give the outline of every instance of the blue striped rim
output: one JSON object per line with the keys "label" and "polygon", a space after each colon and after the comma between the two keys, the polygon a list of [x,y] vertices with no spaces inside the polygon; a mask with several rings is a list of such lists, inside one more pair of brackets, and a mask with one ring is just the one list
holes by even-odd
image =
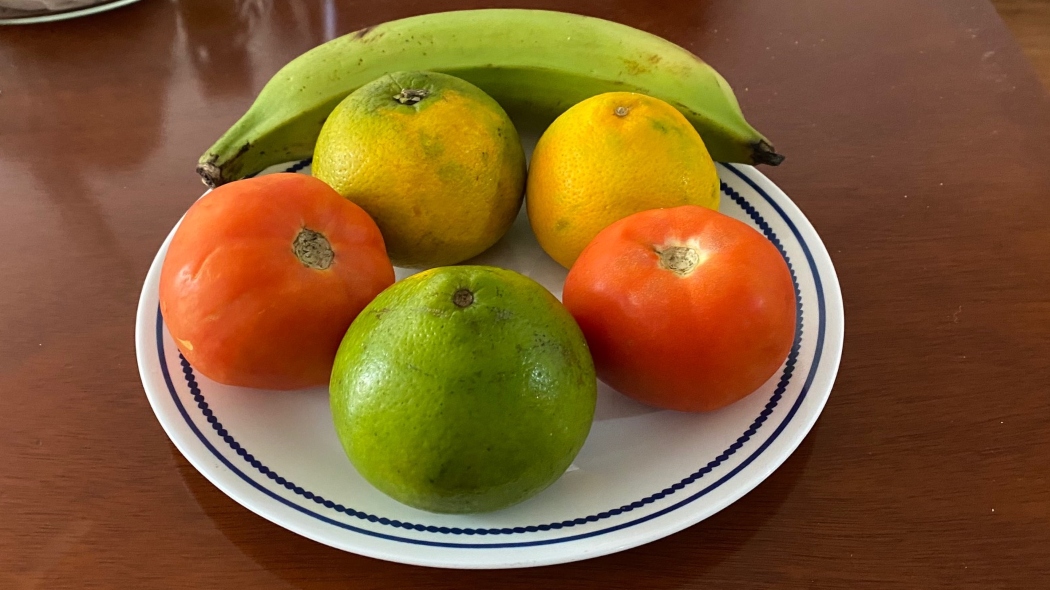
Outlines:
{"label": "blue striped rim", "polygon": [[[756,433],[778,403],[791,377],[801,341],[802,325],[802,304],[795,274],[783,245],[754,208],[738,193],[723,183],[721,189],[749,215],[787,260],[795,284],[798,314],[795,340],[782,377],[773,395],[761,413],[737,441],[701,469],[668,488],[630,504],[594,515],[555,523],[522,527],[495,529],[467,529],[427,526],[378,517],[336,504],[300,487],[280,476],[257,460],[233,439],[211,411],[198,387],[190,365],[180,356],[183,371],[194,399],[208,422],[227,445],[259,472],[296,494],[323,506],[360,519],[384,525],[426,532],[460,535],[514,534],[561,529],[596,521],[625,513],[671,495],[691,484],[726,460]],[[163,320],[158,307],[156,333],[161,370],[174,403],[190,428],[210,452],[239,477],[266,495],[300,512],[337,527],[374,537],[420,545],[459,548],[504,548],[555,544],[592,537],[643,523],[668,513],[694,501],[725,483],[746,467],[771,445],[792,419],[805,398],[815,376],[822,353],[826,321],[823,286],[812,254],[797,228],[781,207],[749,178],[730,164],[724,167],[741,179],[766,200],[787,224],[803,249],[815,282],[818,304],[818,322],[817,345],[813,364],[797,400],[767,440],[737,467],[709,486],[658,511],[621,524],[585,533],[552,539],[494,543],[463,543],[415,539],[363,529],[322,515],[282,497],[263,486],[239,469],[208,441],[189,415],[177,393],[168,370],[163,342]],[[302,161],[287,171],[300,171],[309,161]]]}

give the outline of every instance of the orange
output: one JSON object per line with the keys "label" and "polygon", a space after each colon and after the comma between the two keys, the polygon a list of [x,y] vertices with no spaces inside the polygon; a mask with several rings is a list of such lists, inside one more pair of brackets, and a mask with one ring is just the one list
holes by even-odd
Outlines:
{"label": "orange", "polygon": [[597,386],[593,365],[582,333],[559,301],[536,281],[515,272],[494,267],[466,265],[431,269],[404,279],[382,293],[355,320],[341,344],[332,373],[330,399],[335,428],[349,458],[364,478],[394,499],[420,509],[446,513],[485,512],[511,506],[542,491],[565,472],[587,438],[595,408]]}
{"label": "orange", "polygon": [[717,210],[719,202],[719,181],[714,164],[700,136],[680,112],[664,101],[637,93],[614,92],[599,95],[576,104],[556,119],[540,138],[533,153],[527,181],[526,202],[531,225],[540,244],[551,257],[566,268],[570,267],[591,239],[611,223],[640,211],[686,205],[698,205]]}
{"label": "orange", "polygon": [[524,191],[525,159],[517,132],[502,107],[484,92],[460,78],[432,72],[397,72],[378,79],[353,92],[336,107],[323,126],[315,148],[313,174],[333,187],[337,192],[365,209],[380,227],[392,262],[399,266],[422,267],[455,264],[483,252],[507,232],[520,209]]}

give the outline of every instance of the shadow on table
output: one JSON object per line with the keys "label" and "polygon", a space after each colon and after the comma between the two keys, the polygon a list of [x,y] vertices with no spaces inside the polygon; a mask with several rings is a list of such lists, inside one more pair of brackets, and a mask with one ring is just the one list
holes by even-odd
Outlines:
{"label": "shadow on table", "polygon": [[765,481],[739,501],[706,520],[671,536],[628,551],[581,562],[547,567],[513,570],[441,570],[384,562],[341,551],[312,541],[275,525],[241,507],[208,482],[172,447],[183,479],[193,496],[221,533],[243,553],[271,573],[296,587],[306,590],[331,587],[341,582],[357,588],[387,588],[395,578],[399,587],[431,586],[456,588],[541,587],[554,581],[584,580],[599,587],[637,587],[655,590],[681,587],[683,579],[668,572],[687,571],[690,579],[698,579],[741,549],[766,522],[777,513],[804,473],[812,450],[814,437],[810,435],[788,460]]}

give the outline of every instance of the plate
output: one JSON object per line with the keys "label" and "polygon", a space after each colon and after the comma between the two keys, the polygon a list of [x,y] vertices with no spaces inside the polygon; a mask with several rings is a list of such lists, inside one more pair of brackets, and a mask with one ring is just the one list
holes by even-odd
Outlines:
{"label": "plate", "polygon": [[0,25],[12,24],[30,24],[60,21],[96,14],[131,4],[140,0],[112,0],[112,1],[71,9],[56,11],[18,11],[12,10],[0,11]]}
{"label": "plate", "polygon": [[[829,396],[840,360],[844,323],[841,293],[831,260],[815,230],[788,197],[753,167],[719,164],[723,212],[751,225],[774,243],[788,261],[796,288],[798,321],[794,344],[782,368],[756,392],[725,409],[702,415],[656,410],[634,402],[601,384],[593,428],[576,461],[556,483],[530,500],[505,510],[479,515],[440,515],[413,509],[384,496],[359,476],[345,456],[333,426],[325,388],[287,393],[220,386],[199,374],[182,358],[163,322],[158,305],[158,279],[171,234],[156,255],[142,290],[137,316],[136,345],[140,374],[149,402],[168,436],[189,462],[219,489],[253,512],[289,530],[332,547],[388,561],[447,568],[513,568],[570,562],[617,552],[659,539],[702,521],[743,496],[770,475],[795,450],[816,421]],[[538,247],[523,210],[510,231],[497,245],[471,262],[513,269],[538,280],[559,297],[566,272]],[[269,170],[309,173],[309,161]],[[413,272],[398,269],[399,280]]]}

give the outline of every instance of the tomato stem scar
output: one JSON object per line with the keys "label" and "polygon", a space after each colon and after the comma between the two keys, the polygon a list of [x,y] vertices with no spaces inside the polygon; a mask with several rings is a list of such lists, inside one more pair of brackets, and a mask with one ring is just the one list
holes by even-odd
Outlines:
{"label": "tomato stem scar", "polygon": [[681,276],[687,275],[693,271],[699,263],[700,257],[697,251],[693,248],[681,246],[674,246],[661,250],[657,249],[656,251],[659,256],[660,266]]}
{"label": "tomato stem scar", "polygon": [[328,269],[332,264],[334,257],[334,253],[328,240],[320,233],[303,227],[292,244],[293,253],[304,266],[319,270]]}

